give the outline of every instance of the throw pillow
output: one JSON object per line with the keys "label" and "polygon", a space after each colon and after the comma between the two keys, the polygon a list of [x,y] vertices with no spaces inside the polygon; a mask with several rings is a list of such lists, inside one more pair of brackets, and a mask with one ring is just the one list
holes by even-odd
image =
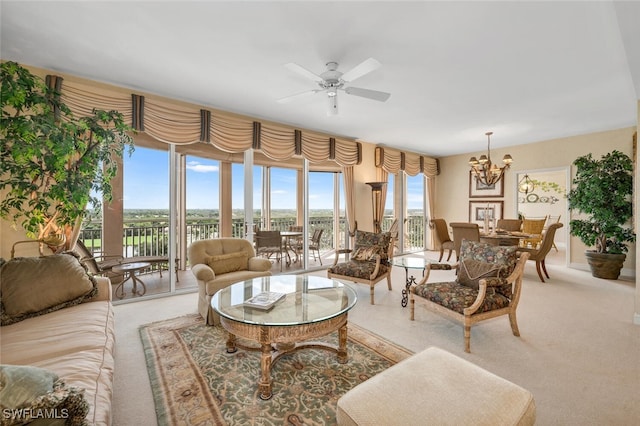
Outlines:
{"label": "throw pillow", "polygon": [[246,270],[248,267],[248,261],[249,257],[247,251],[242,251],[225,254],[211,256],[207,258],[206,263],[209,265],[216,275],[242,270]]}
{"label": "throw pillow", "polygon": [[380,254],[382,263],[388,263],[388,252],[391,239],[391,235],[389,232],[375,233],[366,231],[356,230],[355,237],[355,242],[354,249],[357,251],[362,248],[366,248],[375,247],[377,251],[376,254]]}
{"label": "throw pillow", "polygon": [[0,311],[0,324],[4,326],[80,303],[93,297],[98,292],[97,283],[80,261],[78,255],[72,252],[40,257],[34,257],[14,258],[3,264],[0,270],[0,292],[1,296]]}
{"label": "throw pillow", "polygon": [[[506,278],[514,271],[517,260],[517,246],[495,246],[477,241],[462,240],[461,247],[460,259],[473,259],[479,261],[493,263],[502,267],[501,268],[498,276],[501,278]],[[497,292],[510,299],[512,296],[512,284],[506,284],[494,288]]]}
{"label": "throw pillow", "polygon": [[460,269],[457,278],[458,283],[477,290],[479,289],[479,282],[482,278],[499,277],[502,266],[491,263],[470,259],[463,259],[460,263]]}
{"label": "throw pillow", "polygon": [[364,261],[375,260],[375,255],[379,253],[379,246],[374,246],[372,247],[361,247],[355,250],[353,254],[353,259],[355,260]]}
{"label": "throw pillow", "polygon": [[40,368],[30,366],[0,365],[0,410],[2,414],[0,418],[0,426],[21,425],[32,421],[49,425],[87,425],[86,418],[90,407],[84,397],[84,389],[68,386],[54,373]]}

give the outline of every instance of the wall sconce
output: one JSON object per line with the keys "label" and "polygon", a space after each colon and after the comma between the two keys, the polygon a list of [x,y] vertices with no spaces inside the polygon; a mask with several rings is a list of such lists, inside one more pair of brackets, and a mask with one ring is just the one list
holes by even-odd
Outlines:
{"label": "wall sconce", "polygon": [[388,182],[367,182],[366,184],[371,186],[372,190],[372,200],[373,222],[373,228],[374,232],[379,233],[381,232],[381,225],[382,219],[384,212],[384,207],[382,204],[382,192]]}

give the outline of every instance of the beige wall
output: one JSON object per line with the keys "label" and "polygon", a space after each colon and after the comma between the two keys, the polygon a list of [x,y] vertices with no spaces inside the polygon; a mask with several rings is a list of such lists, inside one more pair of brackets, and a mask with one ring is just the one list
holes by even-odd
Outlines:
{"label": "beige wall", "polygon": [[[519,171],[571,167],[572,177],[575,172],[572,163],[578,156],[591,153],[597,158],[613,150],[618,150],[631,156],[633,154],[632,137],[636,127],[626,128],[544,141],[536,143],[511,147],[507,149],[492,149],[492,157],[500,159],[505,153],[510,153],[514,160],[510,169],[505,175],[504,208],[505,214],[512,215],[517,211],[516,184],[516,176]],[[468,160],[470,156],[480,154],[485,147],[479,142],[479,148],[477,152],[441,158],[441,173],[436,180],[435,216],[445,218],[448,222],[459,221],[468,221],[468,201],[469,169]],[[570,237],[568,242],[570,266],[585,269],[589,269],[583,254],[587,248],[577,237]],[[623,275],[635,275],[636,256],[633,244],[625,262]],[[568,221],[566,217],[561,220],[568,228]]]}

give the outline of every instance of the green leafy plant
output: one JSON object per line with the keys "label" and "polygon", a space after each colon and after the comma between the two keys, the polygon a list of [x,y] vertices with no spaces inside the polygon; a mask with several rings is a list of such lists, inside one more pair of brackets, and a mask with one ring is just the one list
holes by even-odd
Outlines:
{"label": "green leafy plant", "polygon": [[577,158],[573,164],[577,167],[576,176],[573,180],[574,188],[568,193],[568,201],[569,209],[584,213],[587,219],[575,219],[570,221],[570,234],[579,237],[587,246],[594,246],[597,253],[619,254],[628,252],[628,243],[635,242],[635,235],[628,225],[633,213],[632,201],[633,187],[633,163],[630,157],[621,152],[615,150],[596,160],[589,154]]}
{"label": "green leafy plant", "polygon": [[117,172],[116,156],[120,156],[128,145],[129,155],[133,150],[132,128],[126,124],[122,114],[116,111],[94,110],[91,116],[77,118],[60,99],[59,93],[47,86],[43,80],[15,62],[0,63],[1,85],[2,124],[0,128],[0,192],[2,196],[0,203],[0,217],[21,225],[31,238],[40,238],[53,233],[68,233],[77,221],[83,218],[90,202],[95,209],[101,205],[100,195],[110,201],[112,190],[110,182]]}

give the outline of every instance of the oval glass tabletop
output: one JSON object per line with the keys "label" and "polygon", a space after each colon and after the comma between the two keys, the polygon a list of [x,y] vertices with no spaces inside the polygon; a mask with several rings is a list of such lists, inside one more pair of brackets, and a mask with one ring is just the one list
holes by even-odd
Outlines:
{"label": "oval glass tabletop", "polygon": [[[298,325],[323,321],[343,314],[352,308],[357,301],[356,292],[349,286],[338,281],[322,277],[297,275],[278,275],[256,278],[236,283],[215,293],[211,301],[212,308],[222,316],[231,320],[249,324],[279,326]],[[281,293],[285,295],[268,309],[248,306],[246,302],[262,293]]]}

